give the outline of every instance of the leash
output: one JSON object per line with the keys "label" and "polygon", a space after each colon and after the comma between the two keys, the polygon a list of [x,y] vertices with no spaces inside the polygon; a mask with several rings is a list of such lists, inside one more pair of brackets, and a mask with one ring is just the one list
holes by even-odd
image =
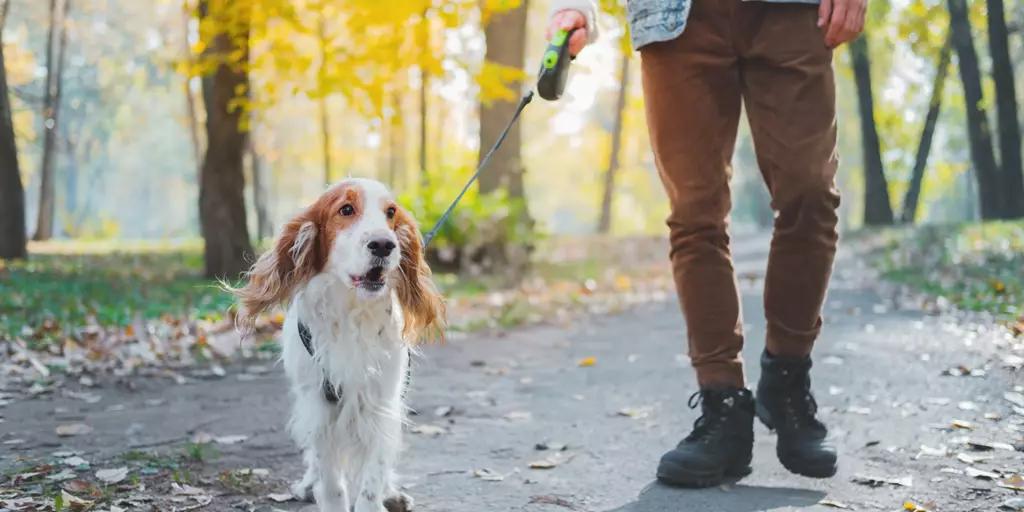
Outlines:
{"label": "leash", "polygon": [[[555,101],[562,96],[567,80],[569,65],[576,57],[568,55],[568,42],[576,28],[568,31],[560,30],[553,36],[543,56],[540,69],[538,73],[537,91],[544,100]],[[422,245],[424,249],[436,235],[466,193],[479,176],[494,153],[504,141],[508,133],[532,99],[534,93],[532,89],[524,94],[515,112],[492,147],[481,161],[474,173],[435,225],[423,238]],[[325,400],[330,403],[339,403],[342,391],[331,383],[325,373],[322,387]],[[315,357],[314,352],[312,334],[307,325],[300,320],[298,324],[299,335],[304,347],[311,357]],[[411,366],[407,370],[402,394],[403,398],[407,392],[411,378]]]}
{"label": "leash", "polygon": [[[557,101],[562,95],[568,76],[569,64],[576,58],[568,54],[569,40],[576,29],[567,31],[563,29],[558,31],[552,38],[543,56],[537,82],[537,90],[541,97],[548,101]],[[492,147],[481,161],[474,173],[435,225],[425,236],[422,243],[423,247],[427,246],[450,216],[463,197],[479,176],[496,150],[500,147],[510,130],[527,106],[532,100],[534,92],[531,88],[523,95],[515,112]]]}

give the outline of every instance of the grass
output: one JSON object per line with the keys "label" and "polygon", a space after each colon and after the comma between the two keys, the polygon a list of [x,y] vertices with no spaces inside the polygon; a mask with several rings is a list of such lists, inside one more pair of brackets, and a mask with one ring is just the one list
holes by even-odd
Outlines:
{"label": "grass", "polygon": [[[203,278],[202,246],[200,241],[81,241],[74,240],[30,244],[31,257],[27,262],[5,263],[0,260],[0,338],[25,339],[33,349],[46,348],[62,342],[87,324],[128,330],[139,320],[163,320],[169,323],[202,320],[216,321],[229,310],[234,300],[214,282]],[[551,282],[582,282],[588,279],[597,279],[609,268],[617,265],[602,251],[600,256],[549,261],[543,255],[535,264],[532,276]],[[493,285],[484,280],[462,279],[453,275],[438,274],[434,276],[441,291],[451,299],[481,295],[493,289]],[[493,314],[500,324],[516,324],[523,313],[508,305]],[[565,242],[579,248],[578,241]]]}
{"label": "grass", "polygon": [[1024,304],[1024,221],[932,226],[889,230],[881,233],[884,243],[874,254],[873,262],[886,278],[932,296],[943,297],[961,309],[988,312],[1001,319],[1013,319],[1021,315]]}
{"label": "grass", "polygon": [[173,245],[161,246],[154,244],[121,248],[114,245],[58,243],[34,246],[28,262],[0,263],[0,337],[22,337],[31,343],[50,342],[66,337],[73,329],[92,324],[108,327],[126,327],[138,319],[188,319],[217,318],[232,304],[230,296],[218,288],[216,283],[202,278],[202,256],[199,247]]}

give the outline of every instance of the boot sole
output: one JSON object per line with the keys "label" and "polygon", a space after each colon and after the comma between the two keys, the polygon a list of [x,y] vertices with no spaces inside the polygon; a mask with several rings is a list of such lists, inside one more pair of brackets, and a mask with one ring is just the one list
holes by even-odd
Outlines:
{"label": "boot sole", "polygon": [[[822,479],[834,477],[838,470],[838,464],[808,465],[798,463],[777,453],[778,458],[783,467],[792,473],[805,477]],[[765,427],[774,432],[775,430],[774,424],[767,409],[758,402],[755,407],[755,414]]]}
{"label": "boot sole", "polygon": [[673,487],[690,488],[705,488],[717,486],[724,482],[726,478],[741,478],[749,475],[753,471],[751,466],[732,467],[720,472],[696,472],[673,464],[667,472],[660,464],[657,473],[657,479],[662,483]]}

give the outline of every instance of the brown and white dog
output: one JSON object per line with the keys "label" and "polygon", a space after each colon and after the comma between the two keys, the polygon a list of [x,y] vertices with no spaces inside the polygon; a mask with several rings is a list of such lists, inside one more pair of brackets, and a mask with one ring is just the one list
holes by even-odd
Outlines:
{"label": "brown and white dog", "polygon": [[431,280],[431,272],[424,259],[420,233],[413,218],[401,208],[385,185],[372,179],[347,179],[331,186],[317,201],[285,225],[273,248],[261,256],[247,273],[248,283],[234,291],[242,305],[238,318],[244,330],[251,330],[257,315],[280,303],[288,303],[282,337],[282,359],[294,401],[288,430],[305,455],[306,474],[291,490],[300,499],[315,499],[320,512],[374,512],[410,510],[413,502],[396,488],[393,471],[399,455],[406,411],[404,397],[410,348],[425,331],[444,328],[445,303]]}

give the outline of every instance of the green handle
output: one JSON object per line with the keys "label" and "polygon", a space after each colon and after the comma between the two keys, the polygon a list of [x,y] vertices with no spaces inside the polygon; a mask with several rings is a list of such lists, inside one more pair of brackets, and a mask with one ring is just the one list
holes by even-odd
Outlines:
{"label": "green handle", "polygon": [[547,101],[556,101],[562,96],[566,82],[572,57],[569,56],[569,40],[576,29],[567,30],[561,29],[555,33],[543,55],[540,70],[538,74],[537,90],[539,95]]}

